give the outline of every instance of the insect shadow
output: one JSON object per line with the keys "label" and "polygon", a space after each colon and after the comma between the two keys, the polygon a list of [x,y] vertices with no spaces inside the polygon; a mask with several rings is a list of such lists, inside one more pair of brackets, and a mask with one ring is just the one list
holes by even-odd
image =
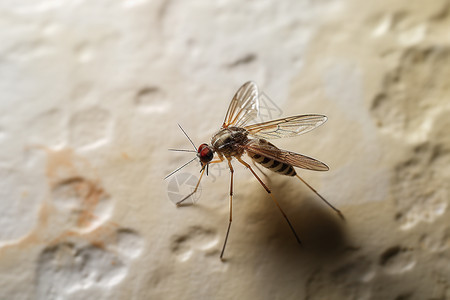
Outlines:
{"label": "insect shadow", "polygon": [[[344,222],[332,211],[313,195],[309,196],[307,190],[298,188],[298,185],[293,184],[292,187],[281,178],[274,178],[270,182],[271,187],[275,194],[279,199],[290,219],[293,226],[298,232],[302,245],[298,245],[292,237],[292,232],[285,225],[282,219],[278,214],[274,214],[275,208],[262,190],[255,190],[257,198],[266,204],[260,205],[256,208],[258,217],[267,221],[262,223],[257,233],[260,241],[266,241],[260,243],[270,243],[270,247],[275,248],[273,254],[279,257],[283,257],[295,260],[300,259],[316,260],[333,259],[341,255],[352,247],[346,231],[346,222]],[[261,245],[261,247],[266,247],[266,245]]]}

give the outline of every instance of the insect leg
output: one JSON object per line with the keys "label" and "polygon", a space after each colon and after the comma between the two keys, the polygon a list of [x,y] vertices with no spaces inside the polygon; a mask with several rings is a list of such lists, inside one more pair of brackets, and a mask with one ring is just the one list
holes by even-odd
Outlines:
{"label": "insect leg", "polygon": [[322,196],[311,186],[297,174],[295,175],[308,187],[320,198],[331,208],[337,213],[342,220],[345,220],[345,218],[341,211],[336,208],[330,203]]}
{"label": "insect leg", "polygon": [[[177,206],[180,206],[182,202],[189,198],[191,196],[196,193],[197,190],[203,175],[206,169],[207,168],[203,168],[201,172],[201,174],[196,186],[193,192],[192,192],[186,196],[181,200],[176,203]],[[209,164],[215,163],[219,163],[223,161],[223,157],[222,159],[212,160],[214,161],[209,162]]]}
{"label": "insect leg", "polygon": [[191,196],[196,193],[197,190],[204,173],[205,173],[206,168],[203,168],[203,169],[200,176],[198,181],[193,192],[192,192],[186,196],[181,200],[176,203],[177,206],[180,206],[182,202],[189,198]]}
{"label": "insect leg", "polygon": [[208,163],[211,164],[223,162],[223,158],[221,159],[219,159],[211,161]]}
{"label": "insect leg", "polygon": [[222,250],[220,255],[220,259],[223,260],[223,257],[228,238],[231,226],[232,220],[232,207],[233,187],[233,180],[234,170],[231,163],[231,158],[228,158],[227,156],[228,161],[228,165],[230,169],[230,179],[231,177],[230,186],[230,190],[229,197],[230,195],[229,204],[229,222],[225,238]]}
{"label": "insect leg", "polygon": [[244,161],[240,158],[237,157],[237,160],[242,164],[248,168],[256,178],[266,191],[271,197],[274,202],[280,211],[287,222],[297,241],[301,246],[302,244],[296,232],[288,218],[284,211],[282,209],[275,197],[271,192],[271,191],[264,183],[254,171],[249,164]]}

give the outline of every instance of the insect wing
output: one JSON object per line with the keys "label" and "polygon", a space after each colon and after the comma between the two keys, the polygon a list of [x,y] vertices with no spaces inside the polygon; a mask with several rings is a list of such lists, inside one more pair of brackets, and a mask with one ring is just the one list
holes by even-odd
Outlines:
{"label": "insect wing", "polygon": [[249,133],[257,137],[267,139],[290,137],[302,134],[310,131],[326,122],[327,117],[323,115],[309,114],[307,115],[302,115],[289,117],[265,122],[247,126],[245,128]]}
{"label": "insect wing", "polygon": [[239,89],[234,96],[229,106],[224,122],[222,126],[224,128],[231,126],[241,127],[258,116],[259,110],[258,90],[257,85],[253,82],[249,81],[239,88]]}
{"label": "insect wing", "polygon": [[299,168],[317,171],[328,171],[329,167],[325,164],[313,158],[293,152],[280,149],[273,145],[269,143],[264,144],[258,143],[251,143],[251,142],[244,146],[247,151],[261,155],[271,159],[286,163]]}

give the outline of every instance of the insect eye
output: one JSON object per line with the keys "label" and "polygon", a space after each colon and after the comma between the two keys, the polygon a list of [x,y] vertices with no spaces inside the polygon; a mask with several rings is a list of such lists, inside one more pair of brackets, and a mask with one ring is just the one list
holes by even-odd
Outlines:
{"label": "insect eye", "polygon": [[198,154],[200,155],[202,151],[205,147],[209,147],[208,146],[207,144],[201,144],[198,148]]}
{"label": "insect eye", "polygon": [[206,147],[202,147],[204,148],[200,151],[200,160],[205,163],[209,162],[213,159],[214,153],[207,145]]}

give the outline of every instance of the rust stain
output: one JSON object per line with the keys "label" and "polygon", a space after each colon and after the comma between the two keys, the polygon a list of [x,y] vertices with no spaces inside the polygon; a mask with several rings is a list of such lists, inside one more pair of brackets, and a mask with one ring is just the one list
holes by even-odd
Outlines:
{"label": "rust stain", "polygon": [[[76,156],[71,149],[64,149],[57,151],[47,151],[48,156],[47,171],[47,176],[51,185],[53,190],[62,186],[69,187],[67,194],[72,193],[81,201],[78,215],[77,226],[83,228],[89,227],[96,218],[94,212],[101,199],[108,196],[100,185],[99,181],[92,167],[86,159]],[[89,179],[93,175],[88,173],[94,173],[94,179]],[[80,175],[87,172],[87,176]]]}
{"label": "rust stain", "polygon": [[17,241],[4,246],[0,248],[0,255],[10,251],[14,251],[42,243],[47,246],[55,245],[64,242],[73,237],[82,238],[94,246],[103,249],[105,248],[105,241],[116,235],[118,225],[110,221],[105,221],[87,232],[82,230],[88,228],[99,218],[94,214],[100,200],[107,199],[108,195],[101,185],[97,175],[94,169],[85,159],[75,155],[71,149],[54,150],[43,147],[36,147],[44,150],[47,155],[46,175],[48,180],[50,195],[58,190],[63,202],[66,195],[68,199],[71,197],[77,200],[76,204],[79,206],[75,210],[70,208],[63,212],[70,216],[76,215],[74,226],[77,228],[63,229],[62,227],[60,232],[56,232],[54,227],[59,225],[55,222],[62,212],[55,204],[51,196],[44,200],[39,210],[36,224],[34,228],[28,235]]}
{"label": "rust stain", "polygon": [[80,237],[87,241],[91,245],[101,249],[106,250],[106,242],[109,242],[116,233],[118,227],[115,223],[107,221],[104,225],[98,227],[91,231],[87,233],[83,233],[78,231],[70,230],[61,232],[61,234],[47,243],[50,246],[57,245],[67,241],[68,240],[73,237]]}
{"label": "rust stain", "polygon": [[130,158],[130,157],[126,152],[122,152],[121,155],[123,159],[129,160]]}
{"label": "rust stain", "polygon": [[93,212],[99,203],[101,198],[107,196],[103,189],[104,188],[99,187],[93,183],[89,181],[89,192],[85,199],[84,203],[84,207],[78,221],[78,226],[85,227],[89,226],[92,222],[96,220],[97,218]]}
{"label": "rust stain", "polygon": [[77,210],[78,217],[76,222],[78,227],[83,228],[89,227],[92,223],[98,219],[94,212],[98,205],[101,200],[108,197],[108,196],[102,187],[99,186],[98,183],[82,177],[76,176],[61,181],[57,183],[53,189],[54,190],[66,187],[67,189],[67,198],[71,195],[75,196],[75,198],[80,200],[80,206]]}
{"label": "rust stain", "polygon": [[75,168],[72,162],[73,160],[73,151],[70,149],[63,149],[57,151],[45,148],[47,155],[47,168],[46,172],[47,178],[51,181],[60,176],[61,175],[57,173],[63,169],[74,170]]}

